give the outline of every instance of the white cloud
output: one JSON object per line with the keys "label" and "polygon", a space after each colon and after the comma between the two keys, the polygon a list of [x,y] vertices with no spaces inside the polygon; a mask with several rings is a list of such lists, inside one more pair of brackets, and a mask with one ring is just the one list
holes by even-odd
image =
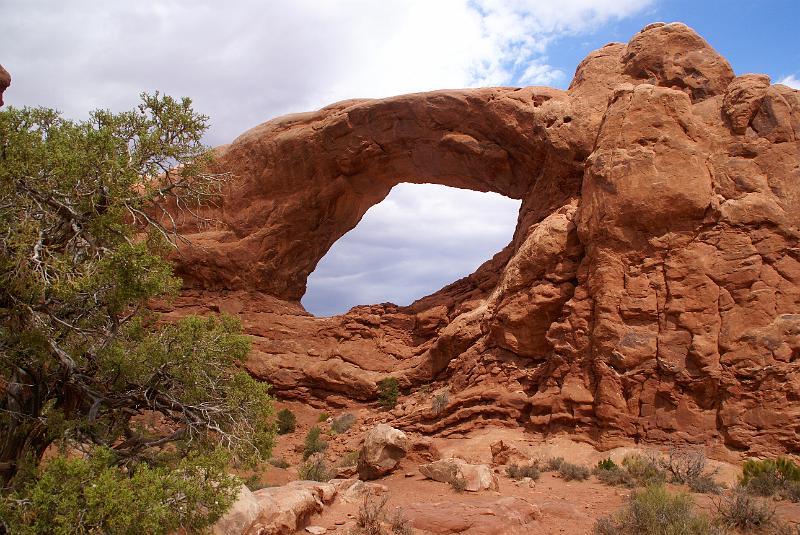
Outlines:
{"label": "white cloud", "polygon": [[402,305],[434,292],[445,285],[469,274],[511,242],[521,202],[493,193],[483,193],[429,184],[400,184],[395,186],[385,200],[369,209],[357,227],[334,244],[309,278],[307,292],[302,302],[309,311],[319,315],[327,315],[344,312],[355,305],[389,301]]}
{"label": "white cloud", "polygon": [[799,79],[793,75],[789,75],[776,82],[784,85],[791,87],[791,88],[800,90],[800,79]]}
{"label": "white cloud", "polygon": [[228,142],[244,130],[279,114],[319,108],[334,101],[356,97],[378,97],[434,89],[494,85],[566,83],[564,72],[547,64],[547,48],[558,36],[593,31],[598,25],[639,12],[654,0],[341,0],[232,0],[222,3],[211,0],[171,0],[110,3],[104,0],[5,0],[0,26],[0,47],[5,65],[15,79],[6,101],[13,105],[44,105],[61,109],[67,116],[80,117],[93,108],[127,109],[135,103],[139,92],[159,89],[172,95],[187,95],[195,98],[196,108],[212,117],[213,127],[207,140],[213,144]]}
{"label": "white cloud", "polygon": [[[13,86],[4,94],[7,105],[40,105],[58,108],[70,117],[81,118],[94,108],[129,109],[137,102],[139,92],[158,90],[176,96],[192,96],[197,110],[210,116],[212,127],[205,141],[211,145],[227,143],[248,128],[281,114],[314,109],[345,98],[378,97],[426,90],[494,85],[567,84],[565,72],[549,64],[547,51],[561,36],[591,33],[605,23],[638,13],[657,0],[270,0],[142,0],[134,2],[96,0],[4,0],[0,25],[0,60],[13,76]],[[356,231],[340,240],[312,277],[323,284],[321,300],[342,311],[352,304],[392,300],[405,303],[467,274],[509,242],[516,220],[518,202],[479,194],[440,189],[422,196],[399,185],[385,202],[371,210]],[[405,255],[386,263],[390,251]],[[322,269],[329,260],[339,264],[327,272]]]}

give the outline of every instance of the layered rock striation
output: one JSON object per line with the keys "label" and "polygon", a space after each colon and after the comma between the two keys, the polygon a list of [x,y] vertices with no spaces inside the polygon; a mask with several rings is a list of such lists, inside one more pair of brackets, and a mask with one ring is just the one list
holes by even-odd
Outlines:
{"label": "layered rock striation", "polygon": [[[345,101],[311,113],[286,116],[264,123],[218,149],[217,170],[234,175],[220,205],[205,210],[219,222],[212,228],[196,229],[188,219],[182,228],[195,247],[185,248],[176,262],[188,288],[166,311],[173,315],[221,310],[239,315],[255,342],[247,366],[252,374],[274,384],[278,395],[339,402],[347,398],[374,400],[377,380],[391,374],[407,387],[445,378],[452,388],[446,411],[396,409],[394,425],[407,430],[447,434],[487,420],[541,432],[568,431],[606,447],[629,440],[704,443],[755,453],[800,451],[800,210],[800,93],[760,75],[736,76],[727,61],[686,25],[658,23],[646,27],[626,44],[614,43],[588,54],[567,91],[538,87],[439,91],[378,100]],[[387,304],[357,307],[341,317],[314,318],[299,306],[308,276],[333,243],[400,182],[434,183],[502,194],[523,201],[512,242],[473,274],[405,308]]]}

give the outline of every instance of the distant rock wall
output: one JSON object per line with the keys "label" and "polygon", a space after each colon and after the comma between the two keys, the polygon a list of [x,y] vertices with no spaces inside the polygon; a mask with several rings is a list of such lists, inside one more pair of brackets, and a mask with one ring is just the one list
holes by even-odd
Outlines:
{"label": "distant rock wall", "polygon": [[[579,65],[568,91],[537,87],[445,91],[338,103],[316,112],[287,116],[259,125],[218,151],[218,169],[235,175],[220,207],[207,210],[221,222],[216,228],[200,230],[185,222],[184,230],[198,247],[186,248],[177,260],[188,289],[167,311],[174,315],[222,309],[238,314],[256,343],[247,365],[252,374],[274,383],[278,395],[335,402],[343,398],[374,399],[375,381],[391,373],[406,387],[444,378],[451,384],[451,400],[445,413],[397,408],[395,425],[412,430],[447,433],[492,421],[543,432],[568,431],[606,447],[627,440],[703,443],[756,453],[800,451],[800,111],[800,93],[760,75],[735,76],[728,62],[686,25],[658,23],[646,27],[626,44],[610,44],[592,53]],[[502,194],[523,201],[513,242],[473,274],[405,308],[387,304],[359,307],[340,317],[315,319],[299,306],[308,276],[331,246],[399,182],[428,182]]]}

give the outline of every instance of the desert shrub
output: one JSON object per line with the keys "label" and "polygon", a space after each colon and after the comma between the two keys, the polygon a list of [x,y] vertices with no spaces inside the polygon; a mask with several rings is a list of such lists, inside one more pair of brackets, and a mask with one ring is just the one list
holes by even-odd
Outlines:
{"label": "desert shrub", "polygon": [[296,428],[296,417],[290,409],[284,408],[277,412],[277,432],[282,435],[294,432]]}
{"label": "desert shrub", "polygon": [[714,474],[702,474],[689,479],[687,482],[688,487],[693,491],[698,493],[718,495],[725,489],[725,485],[719,482],[714,478]]}
{"label": "desert shrub", "polygon": [[404,514],[402,508],[396,508],[388,520],[391,530],[394,535],[413,535],[413,530],[411,527],[410,523]]}
{"label": "desert shrub", "polygon": [[346,432],[356,421],[356,416],[351,413],[345,413],[335,418],[331,424],[331,429],[334,433],[339,434]]}
{"label": "desert shrub", "polygon": [[740,482],[749,493],[757,496],[768,497],[777,495],[797,503],[800,490],[800,467],[789,459],[780,457],[776,459],[755,460],[750,458],[743,463],[743,471]]}
{"label": "desert shrub", "polygon": [[666,480],[666,473],[660,469],[655,459],[637,454],[630,454],[625,456],[622,462],[623,466],[639,486],[647,486],[663,484]]}
{"label": "desert shrub", "polygon": [[796,481],[785,481],[781,493],[782,497],[794,503],[800,502],[800,482]]}
{"label": "desert shrub", "polygon": [[450,479],[449,483],[453,490],[459,493],[466,491],[467,481],[463,477],[457,476]]}
{"label": "desert shrub", "polygon": [[695,513],[694,504],[690,496],[685,493],[672,494],[661,485],[654,485],[638,492],[633,492],[627,505],[615,514],[598,520],[594,527],[594,532],[598,535],[712,535],[715,531],[708,519]]}
{"label": "desert shrub", "polygon": [[170,533],[182,528],[194,532],[212,524],[233,503],[242,481],[226,473],[228,457],[221,452],[184,459],[173,469],[149,466],[143,463],[133,466],[126,472],[116,466],[113,452],[106,448],[97,448],[89,459],[71,459],[57,457],[40,466],[37,479],[20,495],[14,492],[0,497],[0,531],[17,534],[127,533]]}
{"label": "desert shrub", "polygon": [[389,496],[385,496],[376,501],[372,493],[366,493],[356,515],[356,524],[352,535],[384,535],[382,523],[386,517],[385,508]]}
{"label": "desert shrub", "polygon": [[326,422],[330,417],[329,413],[323,412],[318,416],[318,422],[321,423]]}
{"label": "desert shrub", "polygon": [[516,480],[520,480],[527,477],[533,480],[538,480],[540,477],[540,471],[538,467],[535,463],[527,464],[521,464],[513,463],[506,468],[506,472],[509,477]]}
{"label": "desert shrub", "polygon": [[594,474],[600,482],[610,486],[618,486],[632,488],[636,485],[636,481],[627,470],[618,466],[613,467],[615,468],[607,469],[595,468]]}
{"label": "desert shrub", "polygon": [[704,474],[706,463],[706,457],[702,450],[690,450],[673,448],[668,452],[667,457],[659,459],[659,466],[668,473],[672,482],[679,484],[686,484]]}
{"label": "desert shrub", "polygon": [[563,463],[566,461],[561,457],[552,457],[547,459],[544,463],[544,467],[543,471],[558,471]]}
{"label": "desert shrub", "polygon": [[598,462],[596,469],[599,470],[612,470],[618,467],[614,461],[610,458],[606,458]]}
{"label": "desert shrub", "polygon": [[387,377],[377,382],[379,403],[383,408],[388,409],[394,408],[397,403],[399,396],[399,383],[397,379],[393,377]]}
{"label": "desert shrub", "polygon": [[751,478],[764,474],[768,474],[773,475],[779,479],[785,481],[800,481],[800,467],[790,459],[780,457],[776,459],[766,459],[762,460],[748,459],[743,464],[741,481],[744,485],[748,484]]}
{"label": "desert shrub", "polygon": [[278,458],[271,458],[268,460],[269,464],[277,468],[281,468],[282,469],[288,468],[290,465],[284,458],[280,457]]}
{"label": "desert shrub", "polygon": [[298,470],[298,477],[302,480],[325,482],[330,480],[332,476],[327,467],[327,465],[322,454],[317,453],[313,455],[300,466]]}
{"label": "desert shrub", "polygon": [[351,451],[346,454],[340,459],[339,464],[340,467],[347,467],[357,465],[359,453],[356,449],[355,451]]}
{"label": "desert shrub", "polygon": [[269,487],[270,485],[267,481],[263,480],[261,474],[253,474],[245,479],[244,484],[252,491],[259,490],[263,488]]}
{"label": "desert shrub", "polygon": [[449,392],[445,389],[432,396],[431,408],[434,414],[437,415],[444,411],[447,406],[449,402]]}
{"label": "desert shrub", "polygon": [[576,480],[581,481],[588,479],[592,472],[587,467],[567,462],[562,462],[558,470],[559,475],[561,476],[563,480],[568,481]]}
{"label": "desert shrub", "polygon": [[327,442],[320,438],[321,431],[319,427],[315,426],[310,429],[305,439],[304,444],[303,458],[304,460],[308,459],[311,455],[325,451],[328,445]]}
{"label": "desert shrub", "polygon": [[716,520],[722,526],[729,529],[735,528],[746,531],[767,528],[774,524],[775,510],[763,500],[752,496],[746,487],[737,486],[715,503],[716,511]]}

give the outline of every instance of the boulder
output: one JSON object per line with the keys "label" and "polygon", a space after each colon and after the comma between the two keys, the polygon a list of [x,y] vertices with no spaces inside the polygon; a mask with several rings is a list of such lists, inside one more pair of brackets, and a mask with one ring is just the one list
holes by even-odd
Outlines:
{"label": "boulder", "polygon": [[428,464],[420,465],[419,470],[426,477],[434,480],[451,484],[455,481],[464,481],[464,490],[475,492],[483,490],[499,490],[499,480],[488,465],[481,464],[475,465],[458,458],[450,458],[436,461]]}
{"label": "boulder", "polygon": [[365,480],[376,479],[389,473],[395,469],[399,462],[406,454],[410,447],[410,442],[405,433],[386,424],[379,424],[366,433],[363,444],[359,453],[357,469],[360,478]]}
{"label": "boulder", "polygon": [[426,502],[411,503],[403,507],[403,514],[413,528],[428,533],[438,534],[491,535],[525,535],[536,532],[536,521],[542,516],[538,507],[521,498],[515,497],[505,497],[503,498],[480,498],[468,501]]}
{"label": "boulder", "polygon": [[251,535],[286,535],[294,532],[305,525],[313,514],[321,512],[324,505],[331,503],[335,497],[337,492],[335,486],[329,483],[322,483],[307,481],[295,481],[283,486],[277,487],[270,487],[258,490],[253,493],[260,506],[260,512],[247,533]]}
{"label": "boulder", "polygon": [[240,535],[246,533],[252,524],[260,514],[262,506],[254,494],[244,485],[242,485],[236,500],[229,510],[210,528],[213,535]]}

